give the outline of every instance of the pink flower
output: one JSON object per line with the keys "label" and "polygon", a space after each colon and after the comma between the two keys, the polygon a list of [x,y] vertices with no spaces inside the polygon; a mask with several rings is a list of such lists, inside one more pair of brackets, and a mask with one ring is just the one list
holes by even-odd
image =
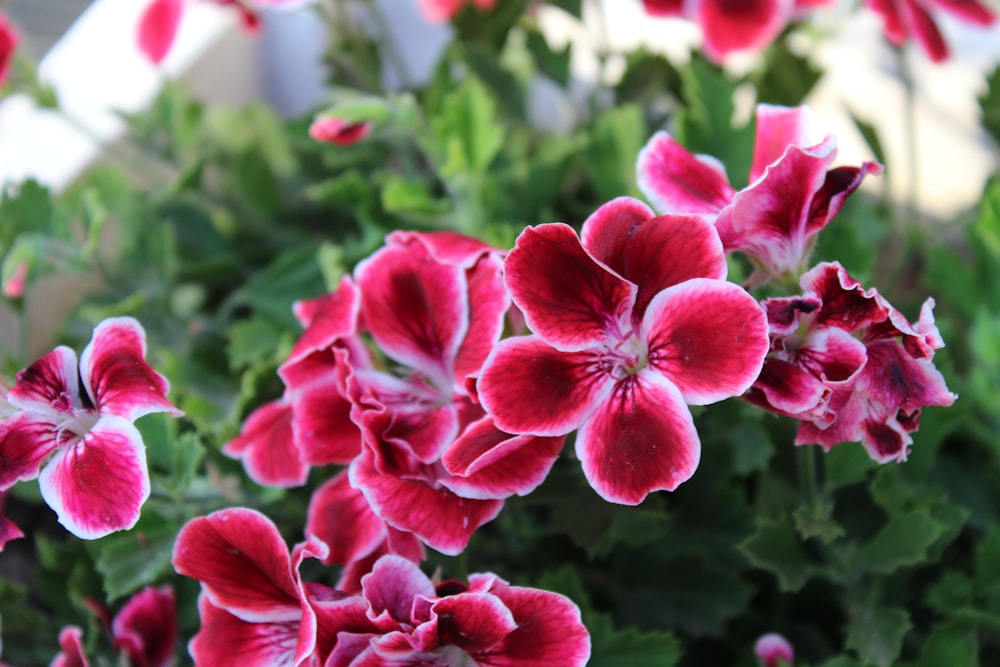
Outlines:
{"label": "pink flower", "polygon": [[934,14],[939,13],[948,14],[965,23],[984,27],[992,25],[996,20],[996,14],[988,5],[974,0],[865,0],[865,5],[883,17],[885,38],[895,46],[900,46],[910,37],[915,38],[931,60],[938,63],[949,58],[949,49],[934,19]]}
{"label": "pink flower", "polygon": [[2,289],[5,296],[12,299],[20,298],[23,295],[28,274],[28,262],[22,261],[16,265],[13,272],[3,284]]}
{"label": "pink flower", "polygon": [[19,33],[3,12],[0,12],[0,86],[3,86],[8,77],[11,66],[13,62],[15,52],[20,39]]}
{"label": "pink flower", "polygon": [[169,586],[154,588],[147,586],[132,596],[112,619],[110,610],[102,604],[86,598],[83,602],[96,614],[104,626],[116,649],[128,656],[130,664],[135,667],[168,667],[173,661],[173,654],[178,632],[174,590]]}
{"label": "pink flower", "polygon": [[[164,60],[172,47],[182,20],[188,6],[193,0],[151,0],[142,11],[136,33],[138,50],[153,64],[158,65]],[[288,6],[305,4],[308,0],[209,0],[219,5],[232,6],[239,14],[242,27],[248,32],[253,33],[260,29],[260,21],[253,7],[267,5],[281,5]]]}
{"label": "pink flower", "polygon": [[479,11],[488,11],[492,10],[497,0],[418,0],[418,7],[425,18],[430,22],[441,23],[448,21],[454,17],[465,5],[474,4]]}
{"label": "pink flower", "polygon": [[78,364],[74,351],[60,346],[21,372],[6,398],[17,411],[0,423],[0,459],[6,463],[0,471],[0,490],[6,490],[19,481],[38,478],[43,499],[57,512],[60,521],[73,535],[90,540],[133,526],[150,491],[144,444],[132,421],[150,412],[167,412],[175,417],[183,414],[166,399],[169,383],[145,363],[145,332],[133,318],[109,318],[98,325]]}
{"label": "pink flower", "polygon": [[584,666],[590,655],[590,637],[582,623],[579,610],[568,598],[551,592],[509,585],[493,574],[472,574],[468,585],[455,581],[446,581],[436,586],[411,562],[397,556],[383,556],[362,580],[363,598],[367,604],[367,617],[379,630],[367,635],[355,635],[352,641],[340,641],[326,667],[419,667],[424,665],[502,667]]}
{"label": "pink flower", "polygon": [[764,303],[771,328],[771,352],[758,379],[747,395],[748,400],[764,408],[802,420],[795,444],[821,444],[826,450],[841,442],[861,442],[873,459],[881,463],[905,460],[924,405],[950,406],[957,397],[947,389],[944,379],[932,363],[934,351],[944,345],[932,318],[933,299],[924,304],[917,324],[911,323],[875,290],[867,291],[837,263],[823,263],[801,277],[803,296],[767,299]]}
{"label": "pink flower", "polygon": [[318,584],[303,582],[297,570],[306,557],[326,557],[326,546],[315,538],[295,546],[290,554],[274,524],[258,512],[243,507],[219,511],[191,521],[183,527],[175,543],[172,563],[178,573],[198,580],[202,586],[199,608],[201,627],[189,644],[189,651],[196,665],[216,667],[279,667],[322,664],[335,646],[340,632],[364,633],[376,630],[365,616],[366,607],[363,601]]}
{"label": "pink flower", "polygon": [[578,428],[576,451],[590,485],[607,501],[638,505],[652,490],[673,490],[692,475],[700,459],[700,444],[688,404],[703,405],[741,394],[759,373],[767,347],[767,326],[762,308],[742,288],[725,281],[726,263],[718,235],[710,224],[696,217],[656,216],[640,201],[621,197],[601,207],[583,224],[582,241],[567,224],[546,224],[524,230],[504,262],[506,285],[534,335],[504,339],[490,354],[478,383],[479,397],[499,428],[514,433],[557,437]]}
{"label": "pink flower", "polygon": [[[10,519],[2,514],[3,508],[6,501],[7,491],[0,491],[0,552],[2,552],[8,542],[25,536],[18,526]],[[0,422],[0,438],[3,438],[3,422]]]}
{"label": "pink flower", "polygon": [[89,663],[86,658],[83,652],[82,639],[82,629],[76,626],[66,626],[60,632],[58,638],[61,650],[50,663],[50,667],[89,667]]}
{"label": "pink flower", "polygon": [[836,140],[828,135],[820,144],[808,145],[809,112],[807,107],[781,107],[761,104],[757,108],[757,133],[748,186],[737,192],[730,185],[722,164],[708,156],[695,156],[682,147],[666,132],[657,132],[641,151],[637,166],[639,187],[660,213],[695,214],[714,221],[727,253],[740,250],[752,260],[757,269],[748,284],[757,285],[773,278],[796,277],[804,271],[818,234],[839,211],[846,198],[857,189],[866,174],[880,174],[883,168],[878,163],[866,162],[859,167],[841,167],[828,169],[836,157]]}
{"label": "pink flower", "polygon": [[344,146],[353,144],[365,138],[370,132],[373,124],[369,122],[352,122],[336,117],[320,117],[313,121],[309,129],[309,136],[317,141]]}
{"label": "pink flower", "polygon": [[763,667],[792,667],[794,659],[794,652],[792,646],[782,635],[775,633],[769,633],[759,637],[754,646],[754,652],[763,663]]}

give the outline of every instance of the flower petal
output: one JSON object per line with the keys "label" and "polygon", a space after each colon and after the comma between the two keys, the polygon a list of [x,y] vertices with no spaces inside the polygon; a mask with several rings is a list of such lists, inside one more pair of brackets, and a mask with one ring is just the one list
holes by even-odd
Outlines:
{"label": "flower petal", "polygon": [[61,651],[50,663],[50,667],[89,667],[89,663],[84,655],[82,641],[82,630],[76,626],[66,626],[61,629],[58,638]]}
{"label": "flower petal", "polygon": [[767,359],[759,376],[745,396],[748,401],[757,406],[784,415],[802,418],[818,408],[829,395],[830,389],[814,375],[805,371],[797,365],[778,358]]}
{"label": "flower petal", "polygon": [[587,219],[581,233],[584,246],[590,254],[626,279],[639,286],[632,317],[641,321],[650,300],[660,291],[670,286],[695,277],[725,279],[727,272],[726,259],[718,233],[712,224],[696,216],[665,215],[656,218],[642,202],[624,196],[604,205]]}
{"label": "flower petal", "polygon": [[158,588],[146,587],[131,597],[114,618],[111,629],[114,644],[117,649],[126,651],[133,665],[142,665],[146,667],[165,667],[172,662],[178,632],[174,590],[169,585]]}
{"label": "flower petal", "polygon": [[292,421],[292,406],[287,399],[279,399],[260,406],[247,417],[238,436],[224,445],[222,451],[225,455],[242,460],[249,477],[258,484],[282,488],[301,486],[307,479],[309,470],[293,440]]}
{"label": "flower petal", "polygon": [[189,652],[196,665],[210,665],[214,667],[292,667],[300,662],[296,660],[299,637],[299,624],[297,620],[278,622],[249,622],[213,605],[206,594],[199,597],[198,605],[201,624],[199,631],[189,643]]}
{"label": "flower petal", "polygon": [[174,546],[172,563],[178,573],[200,581],[207,596],[214,606],[222,608],[248,622],[271,623],[300,620],[302,614],[298,589],[292,575],[289,552],[276,527],[268,518],[256,511],[244,508],[230,508],[191,520],[180,531]]}
{"label": "flower petal", "polygon": [[[292,416],[291,427],[296,449],[305,463],[312,465],[347,464],[361,451],[361,432],[351,419],[352,403],[345,397],[346,389],[335,372],[317,376],[308,384],[297,383],[286,390],[286,395],[291,404]],[[337,350],[345,356],[346,352]]]}
{"label": "flower petal", "polygon": [[129,317],[104,319],[95,329],[91,341],[80,356],[80,372],[83,385],[94,404],[102,414],[115,414],[133,421],[144,415],[155,412],[166,412],[175,417],[184,415],[165,398],[170,386],[165,378],[153,370],[145,361],[146,348],[144,330],[137,321]]}
{"label": "flower petal", "polygon": [[75,352],[67,347],[59,346],[17,374],[15,384],[7,393],[7,400],[13,407],[23,409],[48,418],[54,422],[60,422],[82,405],[79,389],[79,379],[77,361]]}
{"label": "flower petal", "polygon": [[518,236],[515,247],[507,256],[504,267],[507,286],[514,301],[522,311],[530,329],[551,345],[565,351],[579,351],[600,342],[608,330],[628,321],[634,304],[636,287],[605,268],[586,253],[574,229],[562,223],[551,223],[527,228]]}
{"label": "flower petal", "polygon": [[455,362],[454,374],[456,385],[462,387],[466,377],[478,375],[486,359],[500,338],[503,331],[506,313],[511,303],[503,279],[503,261],[497,254],[491,254],[484,257],[472,268],[467,271],[469,310],[469,328],[458,352]]}
{"label": "flower petal", "polygon": [[348,337],[356,333],[360,308],[360,291],[349,276],[344,276],[336,290],[329,294],[305,301],[297,301],[293,307],[296,316],[306,329],[293,348],[282,368],[296,364],[314,352],[326,350],[331,347],[340,339]]}
{"label": "flower petal", "polygon": [[646,313],[643,326],[648,342],[649,365],[674,382],[688,404],[704,405],[741,394],[748,389],[760,373],[769,345],[768,330],[764,310],[747,292],[738,286],[724,281],[704,279],[693,279],[665,290],[655,297]]}
{"label": "flower petal", "polygon": [[46,419],[40,419],[30,412],[20,412],[8,418],[0,420],[0,491],[5,491],[18,482],[37,478],[43,462],[59,445],[60,433],[58,427]]}
{"label": "flower petal", "polygon": [[414,621],[412,614],[414,600],[417,596],[430,597],[436,596],[433,584],[417,565],[402,557],[393,555],[386,555],[379,559],[373,567],[371,573],[361,579],[363,594],[369,605],[368,617],[384,631],[397,629],[398,624],[411,625]]}
{"label": "flower petal", "polygon": [[372,122],[352,122],[339,117],[317,117],[311,124],[308,131],[310,137],[316,141],[343,146],[348,146],[362,140],[370,133],[373,126]]}
{"label": "flower petal", "polygon": [[466,592],[461,594],[445,596],[433,603],[431,610],[436,621],[430,629],[435,630],[436,639],[440,644],[457,646],[473,656],[485,652],[491,652],[497,644],[519,627],[513,615],[500,598],[489,593]]}
{"label": "flower petal", "polygon": [[311,497],[307,513],[306,534],[317,536],[329,546],[329,553],[324,563],[346,564],[360,559],[372,552],[386,539],[386,525],[371,509],[361,491],[350,486],[348,472],[344,470],[320,486]]}
{"label": "flower petal", "polygon": [[806,230],[807,234],[817,233],[827,225],[838,213],[849,195],[859,188],[866,175],[878,175],[882,173],[883,169],[882,165],[876,162],[865,162],[859,167],[839,167],[828,171],[822,187],[814,194],[810,208]]}
{"label": "flower petal", "polygon": [[703,47],[707,56],[716,63],[721,62],[730,52],[748,50],[761,50],[773,41],[780,33],[789,19],[793,3],[787,0],[753,0],[736,4],[720,0],[702,0],[695,5],[694,18],[701,25],[704,35]]}
{"label": "flower petal", "polygon": [[609,399],[603,402],[577,433],[576,452],[589,483],[600,496],[610,502],[631,505],[642,503],[648,493],[658,490],[673,490],[693,474],[700,460],[700,444],[691,415],[680,392],[671,382],[655,371],[646,369],[617,383]]}
{"label": "flower petal", "polygon": [[427,252],[417,252],[415,247],[390,246],[383,248],[359,264],[355,271],[357,282],[363,294],[362,316],[378,346],[395,361],[424,372],[440,387],[450,387],[455,356],[467,331],[469,310],[465,274],[461,269],[436,262]]}
{"label": "flower petal", "polygon": [[689,152],[667,133],[662,131],[655,133],[640,152],[637,161],[637,181],[640,189],[656,210],[662,214],[671,213],[702,215],[712,220],[732,199],[736,191],[731,187],[723,166],[716,160],[708,156],[697,156]]}
{"label": "flower petal", "polygon": [[186,0],[151,0],[140,16],[137,33],[137,45],[140,52],[153,64],[160,64],[166,57],[175,39],[185,8]]}
{"label": "flower petal", "polygon": [[484,366],[482,375],[477,384],[478,394],[484,408],[494,417],[497,428],[510,433],[550,436],[565,435],[579,426],[594,409],[607,398],[613,384],[610,375],[595,368],[597,361],[595,352],[587,351],[568,353],[558,351],[536,336],[507,338],[499,343]]}
{"label": "flower petal", "polygon": [[439,263],[470,269],[477,264],[482,256],[488,254],[501,254],[497,249],[479,240],[456,232],[446,231],[416,232],[404,230],[397,230],[390,233],[386,238],[386,245],[399,245],[408,247],[414,244],[419,244]]}
{"label": "flower petal", "polygon": [[789,107],[759,103],[756,108],[756,129],[753,161],[748,180],[750,184],[756,182],[764,173],[767,167],[780,159],[789,146],[812,146],[810,139],[811,114],[808,106]]}
{"label": "flower petal", "polygon": [[110,415],[101,418],[81,439],[57,452],[40,473],[39,482],[42,497],[57,514],[60,522],[69,532],[82,539],[96,539],[112,532],[131,528],[138,520],[142,505],[150,495],[150,486],[144,446],[140,433],[128,420]]}
{"label": "flower petal", "polygon": [[532,436],[513,436],[496,428],[491,417],[487,416],[470,426],[442,456],[442,464],[455,477],[444,477],[440,480],[443,485],[461,497],[483,499],[503,499],[515,494],[523,496],[531,492],[544,480],[562,449],[564,437],[547,438]]}

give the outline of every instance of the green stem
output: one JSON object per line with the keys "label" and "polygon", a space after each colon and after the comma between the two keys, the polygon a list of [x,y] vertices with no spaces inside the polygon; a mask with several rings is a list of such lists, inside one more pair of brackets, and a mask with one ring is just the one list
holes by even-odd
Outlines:
{"label": "green stem", "polygon": [[811,445],[798,446],[799,474],[805,503],[812,508],[820,506],[822,499],[818,481],[816,453],[817,446]]}

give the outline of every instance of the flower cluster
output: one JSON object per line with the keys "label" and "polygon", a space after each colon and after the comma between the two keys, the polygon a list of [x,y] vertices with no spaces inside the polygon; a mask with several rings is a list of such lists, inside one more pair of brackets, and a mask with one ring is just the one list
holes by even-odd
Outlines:
{"label": "flower cluster", "polygon": [[18,482],[38,478],[43,500],[56,511],[60,522],[75,536],[93,540],[115,531],[131,528],[139,518],[141,506],[149,496],[150,486],[143,440],[133,422],[143,415],[161,411],[179,417],[182,413],[165,398],[170,384],[145,362],[145,332],[133,318],[112,318],[99,323],[78,362],[74,350],[60,346],[20,372],[6,399],[9,415],[0,422],[0,491],[5,491]]}
{"label": "flower cluster", "polygon": [[260,667],[323,665],[330,667],[509,666],[584,665],[590,654],[590,640],[577,607],[565,597],[551,592],[511,586],[493,574],[471,574],[468,584],[452,581],[433,583],[408,559],[390,555],[381,557],[361,579],[359,592],[353,594],[302,579],[298,570],[305,557],[323,558],[327,546],[314,536],[288,550],[273,523],[252,509],[232,508],[190,521],[182,530],[175,545],[173,563],[178,572],[202,582],[199,610],[203,624],[188,647],[196,665]]}

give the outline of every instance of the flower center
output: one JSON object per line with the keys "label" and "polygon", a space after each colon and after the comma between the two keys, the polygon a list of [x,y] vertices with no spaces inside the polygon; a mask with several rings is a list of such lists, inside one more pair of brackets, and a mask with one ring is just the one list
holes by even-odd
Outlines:
{"label": "flower center", "polygon": [[632,329],[618,341],[607,344],[601,355],[599,364],[602,369],[611,374],[615,380],[621,380],[636,374],[648,366],[648,348],[645,341],[640,339]]}

